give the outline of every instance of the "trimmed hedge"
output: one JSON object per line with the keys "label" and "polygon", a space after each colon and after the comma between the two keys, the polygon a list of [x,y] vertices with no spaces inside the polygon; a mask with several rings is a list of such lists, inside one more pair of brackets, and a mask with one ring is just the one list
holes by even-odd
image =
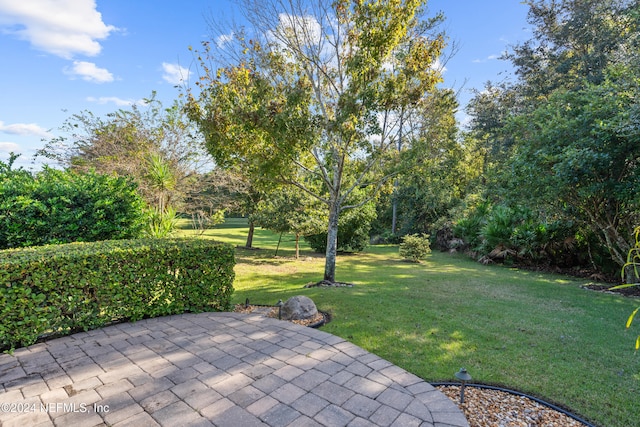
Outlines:
{"label": "trimmed hedge", "polygon": [[199,239],[140,239],[54,245],[0,251],[0,350],[4,351],[32,344],[43,335],[63,335],[82,330],[94,329],[117,321],[135,321],[143,318],[190,312],[229,310],[233,287],[235,258],[232,246]]}

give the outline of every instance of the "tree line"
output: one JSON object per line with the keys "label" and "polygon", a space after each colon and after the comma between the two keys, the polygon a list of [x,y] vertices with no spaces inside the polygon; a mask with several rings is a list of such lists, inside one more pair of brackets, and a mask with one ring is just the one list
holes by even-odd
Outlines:
{"label": "tree line", "polygon": [[529,21],[534,30],[532,38],[512,48],[505,56],[515,67],[515,79],[497,84],[490,83],[476,95],[468,108],[472,119],[468,138],[483,155],[483,175],[486,179],[485,202],[492,204],[490,215],[502,217],[503,223],[511,222],[513,234],[496,239],[506,251],[533,251],[532,255],[544,257],[564,252],[567,263],[587,263],[600,270],[618,269],[624,264],[632,242],[633,231],[640,221],[640,207],[638,162],[640,158],[639,35],[640,6],[637,1],[615,0],[596,1],[574,0],[555,1],[529,0]]}
{"label": "tree line", "polygon": [[465,251],[485,262],[500,262],[588,269],[606,274],[618,270],[625,262],[640,211],[638,162],[640,155],[638,2],[625,0],[527,0],[532,38],[510,48],[502,58],[513,63],[515,74],[503,82],[489,82],[466,106],[470,121],[464,128],[455,119],[459,107],[454,91],[444,87],[438,61],[448,49],[442,14],[428,15],[424,1],[319,1],[275,0],[267,2],[240,1],[246,24],[240,28],[210,20],[211,37],[192,53],[201,78],[192,86],[182,88],[180,99],[166,109],[153,95],[145,103],[99,118],[87,111],[73,116],[62,126],[64,136],[49,141],[40,154],[56,160],[66,169],[85,173],[91,171],[133,179],[149,209],[152,227],[170,232],[178,213],[190,215],[200,227],[221,220],[222,212],[247,216],[251,225],[246,246],[250,246],[255,225],[303,237],[326,256],[324,280],[335,281],[337,252],[361,250],[370,240],[394,243],[406,234],[430,234],[439,249]]}

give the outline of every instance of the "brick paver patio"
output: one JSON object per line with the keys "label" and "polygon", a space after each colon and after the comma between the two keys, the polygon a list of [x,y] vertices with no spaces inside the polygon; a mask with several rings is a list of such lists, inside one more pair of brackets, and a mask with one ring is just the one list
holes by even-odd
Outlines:
{"label": "brick paver patio", "polygon": [[467,427],[468,423],[460,411],[448,398],[422,379],[340,338],[322,331],[252,314],[226,313],[202,313],[163,317],[116,325],[53,340],[16,350],[13,355],[0,354],[0,425],[4,427],[59,426],[353,426],[398,426]]}

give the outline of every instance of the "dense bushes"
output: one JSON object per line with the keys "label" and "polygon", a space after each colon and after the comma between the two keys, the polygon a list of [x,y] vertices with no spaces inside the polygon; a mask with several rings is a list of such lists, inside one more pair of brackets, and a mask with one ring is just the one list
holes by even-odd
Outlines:
{"label": "dense bushes", "polygon": [[[376,212],[375,207],[372,203],[368,203],[357,209],[350,209],[342,213],[339,218],[338,231],[338,251],[345,252],[359,252],[363,250],[368,246],[370,239],[369,232],[371,228],[371,224],[376,217]],[[327,236],[327,232],[304,236],[304,238],[315,252],[322,253],[326,252]]]}
{"label": "dense bushes", "polygon": [[35,175],[22,170],[11,170],[10,165],[0,164],[0,249],[73,242],[78,241],[93,241],[134,238],[139,236],[143,228],[145,220],[143,199],[137,193],[136,185],[125,178],[102,175],[92,172],[81,174],[47,168]]}
{"label": "dense bushes", "polygon": [[231,246],[198,239],[141,239],[55,245],[0,251],[0,349],[4,350],[32,344],[42,334],[63,334],[96,328],[114,321],[131,320],[186,312],[225,310],[229,308],[234,276],[234,252]]}
{"label": "dense bushes", "polygon": [[572,267],[584,263],[584,239],[573,222],[564,220],[549,221],[541,218],[529,209],[502,205],[492,205],[483,201],[455,224],[454,231],[456,237],[462,238],[472,251],[476,252],[479,258],[483,260],[517,261],[521,263],[556,265],[562,267]]}

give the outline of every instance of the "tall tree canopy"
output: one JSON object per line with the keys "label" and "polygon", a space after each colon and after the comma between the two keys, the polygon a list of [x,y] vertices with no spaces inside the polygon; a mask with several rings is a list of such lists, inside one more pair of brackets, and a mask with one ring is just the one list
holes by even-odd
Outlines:
{"label": "tall tree canopy", "polygon": [[[165,206],[180,204],[190,190],[195,181],[197,171],[202,170],[209,158],[202,155],[201,139],[185,115],[182,106],[177,102],[167,108],[153,95],[139,105],[135,104],[128,108],[120,109],[101,118],[88,111],[72,115],[60,128],[62,136],[51,139],[37,154],[56,161],[65,168],[85,172],[93,169],[101,173],[134,178],[141,193],[149,204]],[[165,179],[164,183],[157,182],[160,173]]]}
{"label": "tall tree canopy", "polygon": [[632,231],[640,219],[640,151],[640,76],[631,76],[628,69],[610,70],[601,85],[589,84],[581,90],[555,90],[545,105],[515,119],[511,128],[522,142],[518,145],[511,165],[517,173],[511,184],[518,189],[526,188],[528,196],[533,198],[539,206],[553,206],[557,212],[569,212],[571,216],[585,224],[609,251],[614,261],[620,265],[625,263]]}
{"label": "tall tree canopy", "polygon": [[640,44],[640,4],[635,0],[526,0],[530,8],[529,21],[535,28],[531,40],[516,46],[506,57],[515,65],[517,80],[512,84],[493,85],[490,90],[477,94],[470,106],[472,138],[491,155],[487,158],[495,163],[492,186],[493,194],[500,192],[507,203],[529,205],[548,218],[569,218],[596,237],[618,265],[624,264],[634,227],[640,220],[639,176],[640,148],[639,102],[640,96],[640,68],[637,63]]}
{"label": "tall tree canopy", "polygon": [[[417,102],[436,85],[441,77],[434,66],[444,44],[443,35],[434,31],[440,17],[424,19],[424,2],[420,0],[315,1],[283,0],[259,1],[245,0],[240,3],[251,28],[233,31],[232,37],[218,37],[217,43],[207,42],[198,56],[203,74],[196,87],[188,92],[188,113],[203,131],[209,151],[220,166],[241,165],[245,174],[266,185],[275,182],[291,184],[320,200],[328,210],[328,233],[324,279],[333,282],[335,277],[338,219],[343,210],[358,207],[372,198],[394,173],[398,153],[395,149],[398,112],[403,108]],[[348,201],[355,189],[369,194],[361,204],[349,205]],[[322,188],[308,184],[322,181]]]}
{"label": "tall tree canopy", "polygon": [[507,57],[514,65],[520,81],[520,95],[529,102],[543,99],[554,90],[560,88],[575,88],[582,87],[586,84],[599,84],[605,79],[605,71],[610,65],[618,63],[638,49],[638,0],[528,0],[525,2],[529,7],[528,21],[533,25],[533,37],[524,43],[517,45]]}

